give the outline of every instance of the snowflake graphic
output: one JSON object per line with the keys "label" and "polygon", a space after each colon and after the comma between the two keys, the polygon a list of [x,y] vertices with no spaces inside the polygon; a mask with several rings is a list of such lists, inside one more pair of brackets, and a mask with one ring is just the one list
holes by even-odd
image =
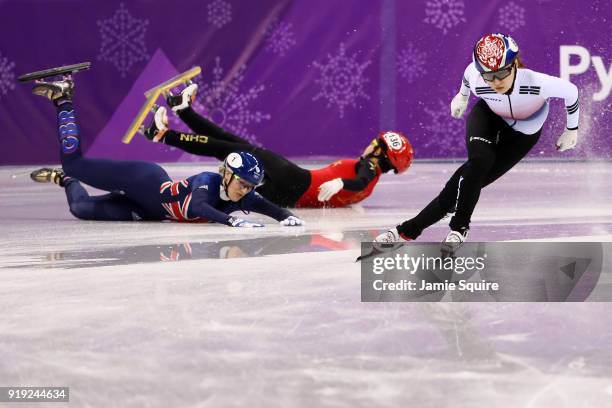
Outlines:
{"label": "snowflake graphic", "polygon": [[232,18],[232,9],[231,4],[223,0],[214,0],[207,5],[207,22],[213,26],[218,29],[231,22]]}
{"label": "snowflake graphic", "polygon": [[0,93],[5,96],[9,90],[13,90],[15,88],[14,81],[14,75],[13,70],[15,63],[9,60],[0,53]]}
{"label": "snowflake graphic", "polygon": [[369,82],[368,78],[364,77],[364,71],[371,63],[370,59],[360,64],[356,59],[356,53],[351,56],[347,56],[344,44],[341,42],[338,53],[335,57],[328,54],[328,60],[327,64],[322,64],[318,62],[313,62],[314,67],[318,68],[321,72],[320,78],[314,81],[321,86],[321,90],[313,99],[313,101],[323,98],[327,100],[327,106],[337,105],[340,112],[340,118],[343,118],[345,107],[349,105],[353,107],[357,107],[357,99],[362,98],[368,100],[371,98],[363,90],[364,85]]}
{"label": "snowflake graphic", "polygon": [[466,155],[465,140],[465,119],[458,120],[451,117],[447,102],[439,99],[438,103],[433,106],[424,108],[425,113],[429,116],[430,120],[429,124],[424,124],[423,127],[428,132],[424,146],[427,149],[435,149],[441,156],[456,157]]}
{"label": "snowflake graphic", "polygon": [[508,30],[513,31],[525,25],[525,9],[522,7],[511,1],[506,5],[499,10],[499,22],[500,26],[507,28]]}
{"label": "snowflake graphic", "polygon": [[443,34],[447,34],[448,30],[459,24],[461,22],[466,22],[464,15],[464,2],[461,0],[428,0],[426,4],[426,17],[423,22],[431,24],[442,30]]}
{"label": "snowflake graphic", "polygon": [[408,83],[412,83],[416,79],[425,73],[426,53],[415,47],[413,43],[409,43],[398,55],[397,60],[397,70],[401,77],[406,79]]}
{"label": "snowflake graphic", "polygon": [[255,136],[248,131],[248,126],[253,123],[259,123],[264,120],[269,120],[271,116],[258,111],[254,112],[248,108],[251,102],[257,99],[266,86],[260,85],[251,88],[245,93],[240,91],[240,86],[244,79],[244,73],[247,65],[242,65],[234,74],[232,78],[224,81],[223,70],[220,65],[220,60],[218,56],[215,60],[215,66],[212,71],[214,79],[209,83],[199,83],[199,90],[193,105],[194,109],[221,127],[240,136],[255,145],[260,145]]}
{"label": "snowflake graphic", "polygon": [[274,21],[268,28],[266,32],[267,41],[266,44],[266,50],[267,50],[282,57],[296,44],[295,36],[292,30],[294,25],[290,23]]}
{"label": "snowflake graphic", "polygon": [[122,77],[125,77],[127,73],[136,62],[149,59],[144,38],[149,20],[143,18],[142,20],[133,18],[122,2],[112,18],[102,20],[98,20],[97,23],[102,39],[102,43],[98,57],[99,60],[112,63],[119,71]]}

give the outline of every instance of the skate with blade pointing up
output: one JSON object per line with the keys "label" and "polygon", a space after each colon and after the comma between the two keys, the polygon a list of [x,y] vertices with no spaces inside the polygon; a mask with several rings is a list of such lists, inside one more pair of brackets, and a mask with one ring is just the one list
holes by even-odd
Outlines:
{"label": "skate with blade pointing up", "polygon": [[188,70],[146,91],[144,94],[147,99],[136,116],[134,120],[126,132],[122,139],[122,143],[129,144],[136,132],[140,130],[143,123],[150,111],[154,113],[157,111],[155,104],[159,96],[163,95],[181,84],[188,85],[190,80],[201,73],[201,69],[198,65]]}

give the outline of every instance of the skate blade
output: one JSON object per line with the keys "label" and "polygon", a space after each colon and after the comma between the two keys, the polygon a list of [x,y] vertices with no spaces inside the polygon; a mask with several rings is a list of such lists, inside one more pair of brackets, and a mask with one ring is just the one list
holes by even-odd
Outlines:
{"label": "skate blade", "polygon": [[18,77],[18,81],[24,82],[62,75],[66,74],[70,75],[77,72],[87,70],[91,68],[91,62],[85,62],[83,63],[75,64],[52,68],[44,70],[32,72]]}

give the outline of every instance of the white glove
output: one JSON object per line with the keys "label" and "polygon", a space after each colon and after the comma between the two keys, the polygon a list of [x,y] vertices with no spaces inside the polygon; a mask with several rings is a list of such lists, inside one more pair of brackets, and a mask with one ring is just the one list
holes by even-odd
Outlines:
{"label": "white glove", "polygon": [[558,139],[556,143],[556,148],[561,152],[572,149],[576,146],[577,142],[577,129],[571,130],[566,129]]}
{"label": "white glove", "polygon": [[244,220],[240,218],[232,217],[230,217],[229,221],[232,227],[252,228],[263,227],[265,226],[263,224],[255,223]]}
{"label": "white glove", "polygon": [[468,104],[469,95],[463,95],[459,93],[451,100],[451,116],[457,119],[462,117],[467,108]]}
{"label": "white glove", "polygon": [[301,226],[306,225],[304,221],[297,217],[292,215],[281,221],[280,220],[280,225],[283,226],[291,226],[289,227],[296,226]]}
{"label": "white glove", "polygon": [[340,191],[344,187],[343,182],[341,178],[337,178],[326,182],[322,184],[319,188],[318,200],[322,202],[327,201],[333,196]]}

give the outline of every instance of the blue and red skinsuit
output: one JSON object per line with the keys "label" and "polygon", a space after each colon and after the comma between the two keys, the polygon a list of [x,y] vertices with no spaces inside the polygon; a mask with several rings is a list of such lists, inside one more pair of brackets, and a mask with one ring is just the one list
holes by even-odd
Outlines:
{"label": "blue and red skinsuit", "polygon": [[[289,217],[292,213],[273,204],[254,191],[247,194],[238,202],[221,199],[221,177],[218,173],[204,172],[174,183],[163,168],[154,163],[142,161],[122,161],[103,159],[94,159],[83,157],[81,150],[79,132],[72,104],[68,102],[58,106],[58,124],[62,167],[66,175],[65,182],[65,189],[71,213],[78,218],[90,220],[113,220],[117,221],[140,220],[169,220],[183,222],[214,222],[230,225],[230,213],[240,210],[257,212],[271,217],[279,221]],[[78,181],[110,193],[100,196],[90,196]]]}

